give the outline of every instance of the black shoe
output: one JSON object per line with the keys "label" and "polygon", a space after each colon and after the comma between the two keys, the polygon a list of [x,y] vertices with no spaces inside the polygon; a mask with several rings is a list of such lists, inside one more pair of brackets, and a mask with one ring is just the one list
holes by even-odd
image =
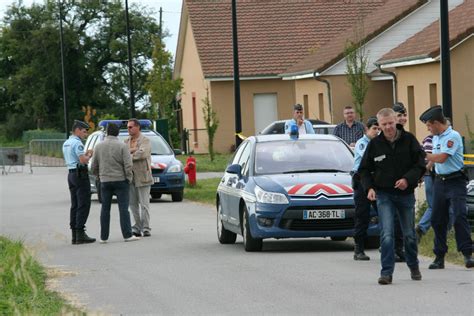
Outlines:
{"label": "black shoe", "polygon": [[136,237],[142,237],[142,234],[139,232],[132,232],[132,235]]}
{"label": "black shoe", "polygon": [[465,266],[466,268],[470,268],[474,267],[474,260],[471,255],[464,255],[464,260]]}
{"label": "black shoe", "polygon": [[396,250],[394,255],[395,259],[395,262],[405,262],[405,255],[403,251],[401,250]]}
{"label": "black shoe", "polygon": [[144,231],[143,234],[144,237],[150,237],[151,235],[152,234],[148,231]]}
{"label": "black shoe", "polygon": [[417,280],[417,281],[422,279],[422,276],[418,266],[414,267],[409,267],[410,269],[411,275],[411,279],[413,280]]}
{"label": "black shoe", "polygon": [[367,256],[364,252],[364,247],[363,243],[356,243],[354,249],[354,257],[353,255],[354,260],[359,261],[357,260],[364,261],[370,260],[370,257]]}
{"label": "black shoe", "polygon": [[444,264],[444,256],[436,256],[435,260],[429,265],[429,269],[444,269],[445,265]]}
{"label": "black shoe", "polygon": [[76,244],[94,243],[97,240],[94,238],[92,238],[88,236],[84,230],[85,229],[78,229],[80,230],[76,230]]}
{"label": "black shoe", "polygon": [[387,285],[392,283],[392,277],[390,274],[389,276],[381,275],[378,280],[378,283],[381,285]]}
{"label": "black shoe", "polygon": [[418,226],[416,226],[415,230],[417,242],[419,244],[424,234],[425,234],[422,229]]}

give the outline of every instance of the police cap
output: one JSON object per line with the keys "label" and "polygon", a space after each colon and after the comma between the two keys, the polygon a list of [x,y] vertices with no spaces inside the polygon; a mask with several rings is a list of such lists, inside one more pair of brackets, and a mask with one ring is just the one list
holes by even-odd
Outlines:
{"label": "police cap", "polygon": [[303,111],[303,106],[300,104],[295,104],[294,106],[294,110],[297,111]]}
{"label": "police cap", "polygon": [[442,106],[439,105],[431,107],[421,114],[419,118],[423,123],[425,123],[431,120],[436,120],[441,122],[444,121],[444,118]]}
{"label": "police cap", "polygon": [[82,121],[76,120],[75,119],[72,127],[72,131],[74,131],[74,130],[79,128],[80,129],[88,129],[90,128],[88,124]]}
{"label": "police cap", "polygon": [[393,111],[398,112],[396,113],[406,114],[406,109],[403,103],[399,102],[395,102],[397,103],[394,103],[393,108],[392,106]]}
{"label": "police cap", "polygon": [[367,121],[367,128],[370,128],[374,125],[378,126],[379,125],[376,117],[370,117]]}

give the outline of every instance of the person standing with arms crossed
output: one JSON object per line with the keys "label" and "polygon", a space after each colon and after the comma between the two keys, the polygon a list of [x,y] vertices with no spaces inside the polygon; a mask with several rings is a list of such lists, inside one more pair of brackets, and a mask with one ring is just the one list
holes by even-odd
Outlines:
{"label": "person standing with arms crossed", "polygon": [[85,231],[85,227],[89,214],[91,203],[90,197],[91,193],[87,165],[93,153],[91,149],[84,153],[84,146],[82,142],[88,135],[89,125],[81,121],[75,120],[72,129],[72,135],[63,143],[63,154],[68,170],[68,185],[70,193],[71,204],[70,211],[70,228],[72,232],[72,244],[77,244],[92,243],[97,240],[88,236]]}
{"label": "person standing with arms crossed", "polygon": [[150,219],[149,211],[151,186],[154,182],[151,170],[151,141],[141,133],[141,129],[140,122],[133,118],[128,120],[127,127],[129,136],[125,141],[129,148],[130,154],[132,155],[133,165],[132,169],[133,173],[133,179],[130,188],[130,205],[135,223],[132,228],[134,236],[140,237],[141,236],[147,237],[151,236]]}
{"label": "person standing with arms crossed", "polygon": [[370,257],[365,254],[364,249],[365,240],[367,236],[368,224],[369,226],[371,201],[367,199],[367,195],[364,190],[360,180],[360,175],[358,172],[359,166],[365,151],[371,139],[377,136],[379,132],[378,122],[376,117],[370,117],[367,122],[367,130],[365,135],[360,139],[359,139],[355,145],[354,165],[351,173],[352,177],[352,184],[354,192],[355,211],[354,242],[355,240],[354,257],[353,255],[354,260],[370,260]]}
{"label": "person standing with arms crossed", "polygon": [[410,270],[412,280],[422,280],[417,255],[417,244],[414,226],[415,214],[414,216],[415,200],[414,191],[425,171],[425,154],[417,140],[411,133],[407,132],[400,126],[396,126],[396,118],[395,113],[392,109],[384,108],[377,113],[377,119],[382,132],[370,141],[364,154],[359,170],[363,185],[366,190],[368,199],[377,202],[377,206],[381,232],[381,263],[382,267],[378,283],[382,285],[391,284],[395,266],[394,247],[394,230],[395,214],[398,212],[403,233],[407,265]]}
{"label": "person standing with arms crossed", "polygon": [[107,135],[104,141],[100,143],[96,146],[94,158],[91,165],[91,171],[94,175],[98,176],[100,180],[102,199],[101,213],[100,217],[101,231],[100,243],[107,243],[109,237],[110,219],[110,213],[112,196],[116,194],[119,211],[121,231],[125,242],[135,241],[140,239],[133,235],[132,232],[130,216],[128,209],[129,203],[129,184],[132,179],[132,160],[127,145],[118,140],[119,126],[113,123],[108,123],[106,130]]}
{"label": "person standing with arms crossed", "polygon": [[449,126],[443,114],[441,106],[436,106],[427,110],[420,116],[420,120],[425,123],[428,129],[433,135],[433,154],[427,154],[427,160],[433,162],[435,167],[435,179],[433,189],[433,204],[431,222],[435,235],[433,252],[436,256],[435,260],[429,267],[429,269],[444,269],[444,259],[445,255],[448,250],[447,241],[447,233],[449,220],[450,206],[454,215],[454,228],[457,247],[457,250],[463,253],[466,268],[470,268],[474,267],[474,261],[472,258],[472,247],[471,230],[467,218],[467,209],[466,205],[467,193],[467,177],[463,171],[464,164],[463,159],[463,146],[460,134]]}

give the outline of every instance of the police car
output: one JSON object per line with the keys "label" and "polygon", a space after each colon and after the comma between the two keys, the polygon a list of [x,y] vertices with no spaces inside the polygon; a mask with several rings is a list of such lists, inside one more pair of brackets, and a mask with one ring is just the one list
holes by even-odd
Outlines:
{"label": "police car", "polygon": [[[176,159],[175,154],[180,154],[180,150],[173,150],[163,138],[161,135],[152,129],[152,122],[149,120],[139,120],[141,127],[141,133],[150,139],[152,149],[151,152],[151,162],[152,174],[154,179],[154,183],[151,187],[151,198],[161,198],[162,194],[171,194],[172,201],[179,202],[183,200],[183,195],[185,179],[182,163]],[[104,120],[99,123],[100,130],[93,133],[88,137],[85,146],[85,150],[92,149],[106,137],[105,130],[108,123],[112,122],[120,126],[119,139],[124,140],[129,136],[126,128],[127,124],[127,120]],[[98,181],[95,176],[90,174],[91,189],[92,193],[97,193],[99,201],[101,201],[100,188]],[[91,164],[93,156],[89,164]]]}
{"label": "police car", "polygon": [[[334,135],[301,135],[298,139],[287,135],[261,135],[249,137],[240,145],[219,184],[216,195],[217,217],[217,233],[219,242],[223,244],[235,243],[237,233],[243,237],[245,251],[261,251],[263,238],[276,238],[329,237],[333,240],[342,241],[354,234],[354,224],[355,210],[350,172],[354,160],[352,151],[343,141]],[[368,232],[369,238],[369,247],[377,246],[379,233],[376,213],[372,213]]]}

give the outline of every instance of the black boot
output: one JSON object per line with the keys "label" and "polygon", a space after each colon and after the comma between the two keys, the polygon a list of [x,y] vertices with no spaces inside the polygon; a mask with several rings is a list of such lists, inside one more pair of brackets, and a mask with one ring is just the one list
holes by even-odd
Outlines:
{"label": "black boot", "polygon": [[465,265],[466,268],[470,268],[474,267],[474,260],[471,255],[464,255],[464,259]]}
{"label": "black boot", "polygon": [[444,256],[436,256],[435,260],[430,264],[429,269],[444,269]]}
{"label": "black boot", "polygon": [[94,238],[89,237],[86,233],[84,229],[78,229],[80,230],[76,230],[76,244],[92,243],[96,241],[96,239]]}
{"label": "black boot", "polygon": [[71,229],[72,235],[72,239],[71,243],[74,244],[78,243],[77,242],[76,235],[76,230],[72,229]]}
{"label": "black boot", "polygon": [[354,253],[354,260],[359,261],[365,261],[370,260],[370,256],[369,258],[364,252],[364,248],[363,243],[359,244],[357,243],[355,244]]}

